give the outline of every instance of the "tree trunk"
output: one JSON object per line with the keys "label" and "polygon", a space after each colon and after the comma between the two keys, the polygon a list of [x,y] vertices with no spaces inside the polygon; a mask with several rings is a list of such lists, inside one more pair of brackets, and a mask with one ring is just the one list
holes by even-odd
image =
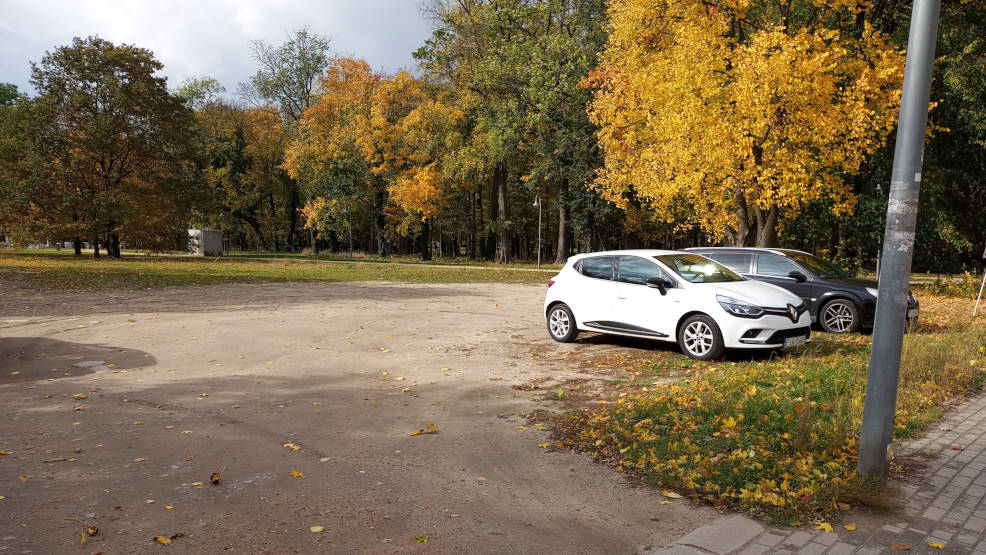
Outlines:
{"label": "tree trunk", "polygon": [[737,185],[735,191],[736,215],[737,224],[735,233],[732,238],[732,246],[741,247],[749,246],[749,238],[750,234],[748,210],[744,193],[741,187]]}
{"label": "tree trunk", "polygon": [[385,243],[384,238],[385,220],[384,207],[386,199],[386,192],[382,183],[378,182],[374,208],[374,226],[376,238],[378,256],[385,256]]}
{"label": "tree trunk", "polygon": [[82,256],[82,241],[80,237],[75,237],[73,240],[73,244],[74,252],[76,256]]}
{"label": "tree trunk", "polygon": [[96,233],[93,237],[93,258],[98,258],[100,257],[99,246],[99,237]]}
{"label": "tree trunk", "polygon": [[421,240],[422,247],[421,252],[421,259],[424,261],[428,261],[432,259],[431,252],[430,227],[430,219],[426,218],[422,221]]}
{"label": "tree trunk", "polygon": [[510,262],[510,251],[511,247],[510,238],[510,234],[507,223],[508,204],[506,187],[507,177],[507,173],[503,164],[498,164],[494,172],[494,181],[496,189],[497,199],[497,240],[499,252],[495,262],[503,264]]}
{"label": "tree trunk", "polygon": [[119,236],[115,233],[110,233],[107,247],[108,255],[114,258],[118,259],[122,258],[121,253]]}
{"label": "tree trunk", "polygon": [[765,215],[759,207],[756,209],[757,221],[757,241],[756,246],[760,248],[771,248],[775,246],[777,238],[777,234],[776,227],[778,215],[778,209],[777,205],[771,205]]}
{"label": "tree trunk", "polygon": [[557,251],[554,264],[564,264],[567,260],[569,249],[567,232],[568,224],[568,207],[567,203],[568,189],[568,180],[563,178],[559,186],[558,209],[558,224]]}
{"label": "tree trunk", "polygon": [[[468,245],[468,258],[474,261],[477,257],[478,251],[478,239],[477,218],[481,213],[481,191],[477,191],[472,193],[470,200],[470,207],[471,211],[470,220],[470,233]],[[477,203],[479,203],[479,208],[477,211]]]}

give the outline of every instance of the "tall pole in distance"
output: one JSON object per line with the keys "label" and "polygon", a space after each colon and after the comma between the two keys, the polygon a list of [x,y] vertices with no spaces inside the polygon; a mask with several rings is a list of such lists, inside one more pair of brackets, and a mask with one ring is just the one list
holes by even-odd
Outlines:
{"label": "tall pole in distance", "polygon": [[858,471],[863,477],[883,481],[888,475],[888,449],[893,437],[894,421],[910,272],[911,268],[931,80],[941,0],[914,0],[910,28],[899,118],[883,247],[879,288],[859,450]]}

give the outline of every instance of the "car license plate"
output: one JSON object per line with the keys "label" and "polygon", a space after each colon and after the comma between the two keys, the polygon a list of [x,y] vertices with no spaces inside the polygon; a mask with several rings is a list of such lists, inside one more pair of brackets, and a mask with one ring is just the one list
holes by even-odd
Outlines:
{"label": "car license plate", "polygon": [[789,347],[803,345],[806,343],[806,336],[797,336],[795,337],[784,338],[784,346]]}
{"label": "car license plate", "polygon": [[908,309],[907,314],[907,319],[910,320],[917,319],[919,315],[919,309],[915,308],[916,309]]}

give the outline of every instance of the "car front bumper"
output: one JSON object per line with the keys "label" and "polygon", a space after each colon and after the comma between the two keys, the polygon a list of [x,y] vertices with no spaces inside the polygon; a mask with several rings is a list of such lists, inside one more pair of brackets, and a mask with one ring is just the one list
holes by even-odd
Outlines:
{"label": "car front bumper", "polygon": [[757,319],[746,319],[736,318],[730,324],[730,330],[722,330],[725,348],[736,349],[776,348],[811,342],[810,332],[811,318],[806,311],[796,323],[785,317],[772,315],[767,315]]}

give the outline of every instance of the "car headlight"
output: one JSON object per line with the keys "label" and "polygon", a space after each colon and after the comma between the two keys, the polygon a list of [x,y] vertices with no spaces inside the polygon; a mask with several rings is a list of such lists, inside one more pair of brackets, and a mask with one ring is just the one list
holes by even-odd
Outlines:
{"label": "car headlight", "polygon": [[716,298],[723,309],[734,316],[750,318],[755,318],[763,315],[764,311],[761,307],[749,304],[727,296],[717,294]]}
{"label": "car headlight", "polygon": [[867,287],[866,290],[868,293],[875,297],[878,297],[878,289],[876,288],[871,288]]}

